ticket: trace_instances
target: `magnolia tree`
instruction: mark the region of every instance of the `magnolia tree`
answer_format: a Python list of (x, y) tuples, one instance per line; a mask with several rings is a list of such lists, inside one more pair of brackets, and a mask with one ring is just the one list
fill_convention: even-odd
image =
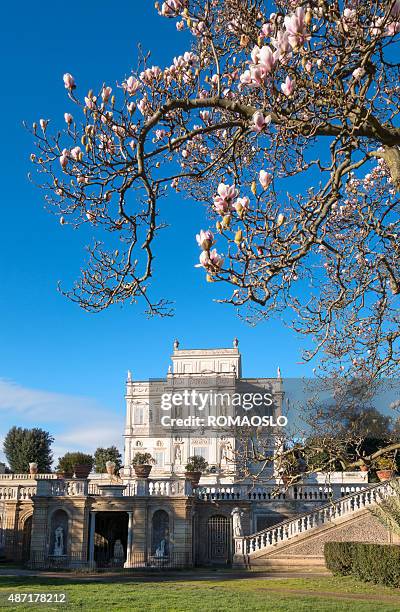
[(176, 21), (177, 36), (182, 36), (183, 52), (163, 66), (151, 65), (150, 56), (140, 57), (138, 68), (115, 83), (104, 83), (99, 90), (79, 93), (79, 79), (67, 72), (64, 76), (65, 90), (74, 108), (66, 108), (64, 129), (52, 133), (45, 118), (33, 127), (37, 150), (31, 158), (41, 176), (49, 207), (59, 215), (60, 224), (89, 225), (96, 240), (90, 248), (90, 258), (82, 276), (68, 295), (85, 309), (97, 312), (116, 303), (144, 299), (151, 314), (170, 314), (168, 302), (152, 296), (147, 286), (153, 274), (153, 244), (165, 224), (162, 197), (175, 191), (209, 206), (204, 228), (197, 236), (200, 252), (199, 264), (207, 281), (227, 284), (225, 301), (244, 310), (252, 321), (285, 311), (294, 328), (314, 342), (304, 357), (309, 360), (321, 348), (328, 361), (347, 371), (390, 375), (399, 366), (399, 189), (400, 185), (399, 64), (400, 0), (377, 1), (297, 0), (265, 3), (258, 0), (168, 0), (155, 6), (161, 17)]

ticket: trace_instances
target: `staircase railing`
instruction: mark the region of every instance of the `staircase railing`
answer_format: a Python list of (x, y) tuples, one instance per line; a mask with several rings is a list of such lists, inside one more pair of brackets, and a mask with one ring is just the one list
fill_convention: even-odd
[(393, 493), (389, 480), (385, 482), (372, 485), (362, 490), (330, 502), (311, 511), (284, 521), (248, 536), (234, 538), (235, 546), (235, 554), (251, 555), (256, 552), (289, 540), (298, 535), (312, 530), (331, 521), (336, 518), (348, 515), (376, 503), (381, 499)]

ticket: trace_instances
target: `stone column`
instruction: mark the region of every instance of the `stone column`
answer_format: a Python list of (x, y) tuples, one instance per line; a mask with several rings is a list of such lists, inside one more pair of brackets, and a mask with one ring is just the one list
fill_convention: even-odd
[(90, 564), (94, 564), (94, 554), (95, 534), (96, 512), (91, 510), (90, 515), (90, 521), (89, 542), (89, 562)]
[(127, 546), (127, 556), (126, 561), (124, 565), (124, 567), (132, 567), (132, 555), (133, 533), (133, 513), (132, 511), (128, 511), (128, 523)]

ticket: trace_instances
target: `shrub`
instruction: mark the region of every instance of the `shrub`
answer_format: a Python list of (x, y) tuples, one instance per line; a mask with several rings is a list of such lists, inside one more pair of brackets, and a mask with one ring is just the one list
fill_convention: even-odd
[(352, 568), (353, 542), (326, 542), (324, 548), (324, 553), (327, 567), (336, 575), (347, 575), (351, 574)]
[(327, 567), (335, 574), (344, 575), (351, 575), (366, 582), (371, 582), (388, 586), (400, 587), (400, 546), (396, 545), (374, 544), (354, 542), (330, 542), (325, 544), (324, 553)]
[(74, 473), (76, 465), (89, 465), (92, 470), (94, 462), (93, 456), (82, 452), (70, 452), (61, 457), (60, 457), (58, 462), (57, 471), (69, 473)]
[(137, 452), (136, 453), (133, 458), (132, 463), (133, 466), (138, 465), (151, 465), (155, 463), (155, 461), (150, 453), (146, 452), (145, 453)]
[(204, 458), (204, 457), (197, 455), (195, 455), (188, 458), (188, 462), (185, 467), (186, 472), (203, 472), (207, 469), (208, 465), (208, 463)]

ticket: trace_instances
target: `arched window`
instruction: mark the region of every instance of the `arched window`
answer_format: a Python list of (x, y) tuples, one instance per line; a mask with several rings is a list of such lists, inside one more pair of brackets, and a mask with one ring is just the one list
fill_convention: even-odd
[(152, 521), (152, 540), (151, 553), (157, 557), (164, 557), (169, 555), (169, 516), (167, 512), (163, 510), (158, 510), (153, 514)]
[(31, 538), (32, 526), (32, 515), (27, 517), (24, 523), (23, 528), (22, 552), (22, 561), (26, 561), (30, 559)]
[(63, 510), (58, 510), (53, 513), (51, 519), (50, 536), (49, 555), (51, 556), (60, 557), (68, 555), (68, 534), (69, 530), (67, 513)]

